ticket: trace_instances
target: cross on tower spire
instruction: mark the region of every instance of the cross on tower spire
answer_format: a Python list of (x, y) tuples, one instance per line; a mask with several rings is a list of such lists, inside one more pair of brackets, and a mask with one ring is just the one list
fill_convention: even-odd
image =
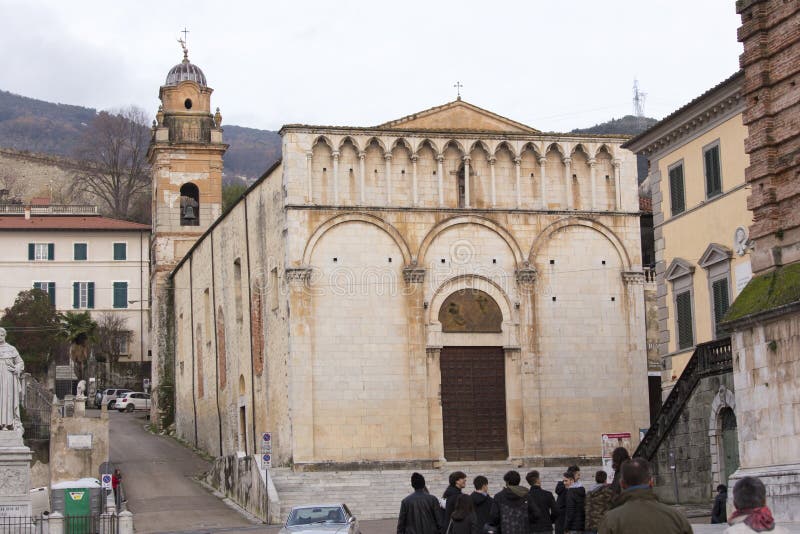
[(184, 27), (184, 31), (178, 32), (184, 34), (183, 38), (179, 38), (178, 41), (182, 48), (184, 55), (184, 60), (188, 62), (188, 47), (187, 49), (188, 34), (190, 31)]
[(453, 87), (457, 89), (457, 100), (461, 100), (460, 90), (463, 86), (460, 81), (457, 81), (454, 85)]

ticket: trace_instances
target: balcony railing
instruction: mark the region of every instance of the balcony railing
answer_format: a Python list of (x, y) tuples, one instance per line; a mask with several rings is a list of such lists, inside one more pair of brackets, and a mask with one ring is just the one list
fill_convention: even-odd
[(97, 206), (91, 205), (32, 205), (6, 204), (0, 204), (0, 214), (7, 215), (24, 215), (27, 209), (31, 215), (41, 216), (44, 215), (98, 215), (98, 210)]

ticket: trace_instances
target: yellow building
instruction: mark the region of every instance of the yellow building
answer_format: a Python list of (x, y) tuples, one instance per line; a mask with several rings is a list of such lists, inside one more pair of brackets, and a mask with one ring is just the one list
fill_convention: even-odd
[(717, 327), (731, 303), (751, 277), (749, 246), (747, 230), (752, 217), (747, 207), (744, 170), (750, 163), (743, 144), (748, 132), (742, 121), (744, 102), (741, 96), (744, 76), (739, 72), (668, 116), (648, 130), (622, 145), (649, 159), (649, 183), (653, 206), (658, 300), (658, 347), (662, 362), (662, 386), (665, 396), (681, 374), (697, 344), (717, 338)]

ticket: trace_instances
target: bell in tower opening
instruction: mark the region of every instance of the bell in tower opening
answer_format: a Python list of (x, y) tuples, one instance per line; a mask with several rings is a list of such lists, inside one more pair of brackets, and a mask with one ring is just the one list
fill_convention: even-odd
[(180, 190), (180, 226), (199, 226), (199, 189), (194, 183), (185, 183)]

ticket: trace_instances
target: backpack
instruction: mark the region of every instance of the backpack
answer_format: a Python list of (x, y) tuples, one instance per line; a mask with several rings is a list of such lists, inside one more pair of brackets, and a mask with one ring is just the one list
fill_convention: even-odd
[(500, 509), (500, 529), (503, 534), (528, 534), (529, 530), (529, 519), (528, 514), (527, 499), (522, 499), (517, 506), (512, 506), (504, 503), (499, 505)]

